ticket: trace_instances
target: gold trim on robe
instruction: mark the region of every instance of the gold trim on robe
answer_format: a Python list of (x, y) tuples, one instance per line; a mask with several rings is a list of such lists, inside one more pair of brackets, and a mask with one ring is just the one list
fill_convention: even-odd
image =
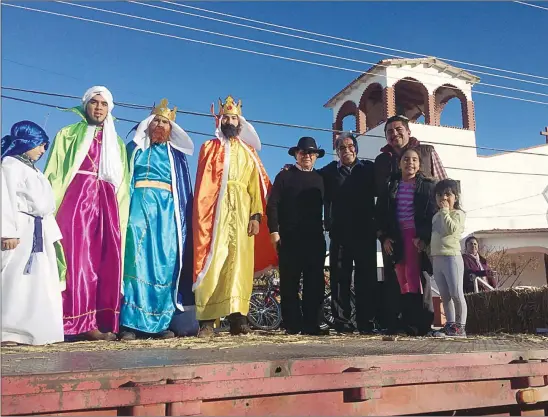
[(255, 273), (264, 271), (278, 264), (277, 255), (271, 245), (265, 216), (261, 222), (260, 233), (254, 238), (247, 235), (248, 222), (252, 214), (265, 212), (266, 197), (271, 185), (265, 170), (255, 150), (238, 139), (226, 140), (213, 139), (203, 144), (200, 151), (193, 209), (194, 277), (197, 318), (201, 320), (215, 319), (236, 312), (246, 315), (249, 309), (249, 302)]

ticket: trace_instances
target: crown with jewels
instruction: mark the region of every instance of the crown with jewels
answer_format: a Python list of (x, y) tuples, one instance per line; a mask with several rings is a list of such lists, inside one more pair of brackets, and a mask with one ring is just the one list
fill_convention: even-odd
[(242, 104), (240, 99), (237, 104), (230, 94), (225, 100), (224, 104), (221, 99), (219, 99), (220, 115), (235, 115), (242, 116)]
[(168, 100), (164, 98), (163, 98), (158, 106), (154, 106), (152, 110), (151, 114), (156, 115), (158, 115), (166, 118), (171, 121), (175, 121), (177, 112), (177, 108), (175, 105), (171, 111), (168, 107)]

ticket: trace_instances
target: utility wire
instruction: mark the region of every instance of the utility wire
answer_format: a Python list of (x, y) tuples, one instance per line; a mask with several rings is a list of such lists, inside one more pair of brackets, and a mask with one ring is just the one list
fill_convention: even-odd
[[(185, 4), (166, 1), (161, 2), (176, 6), (200, 11), (225, 17), (261, 24), (267, 26), (279, 28), (320, 37), (330, 39), (361, 45), (372, 47), (385, 50), (423, 57), (430, 54), (419, 53), (368, 43), (348, 39), (295, 28), (243, 17), (214, 11)], [(548, 80), (548, 77), (514, 71), (462, 61), (439, 57), (440, 60), (480, 68), (518, 75), (539, 79)], [(543, 7), (537, 6), (517, 1), (515, 2), (531, 6), (543, 9)], [(500, 75), (487, 73), (482, 74), (501, 77)], [(470, 72), (482, 73), (474, 70), (467, 70)], [(405, 58), (401, 56), (395, 56), (399, 58)], [(392, 55), (384, 54), (387, 56), (394, 56)], [(367, 49), (362, 51), (369, 52)]]
[[(79, 20), (103, 25), (121, 28), (143, 33), (151, 34), (180, 40), (233, 50), (290, 61), (308, 64), (328, 68), (363, 74), (363, 71), (357, 70), (305, 60), (298, 59), (267, 53), (240, 48), (209, 42), (153, 31), (117, 24), (65, 14), (15, 5), (14, 4), (2, 3), (2, 6), (12, 7), (47, 14)], [(548, 105), (548, 102), (526, 99), (518, 97), (495, 94), (476, 90), (475, 93), (480, 94), (526, 102), (544, 105)], [(419, 82), (412, 80), (406, 80), (412, 82)], [(455, 87), (445, 86), (448, 88), (453, 88)]]
[(513, 2), (517, 3), (531, 7), (532, 7), (548, 11), (548, 8), (540, 6), (533, 4), (528, 3), (520, 1), (515, 1)]
[[(361, 134), (356, 132), (315, 127), (303, 125), (299, 125), (255, 119), (246, 119), (253, 123), (306, 130), (334, 133), (351, 133), (356, 136), (381, 138), (385, 140), (385, 136), (366, 133)], [(541, 154), (533, 152), (521, 150), (512, 150), (499, 148), (448, 143), (428, 141), (421, 141), (421, 143), (436, 145), (451, 146), (453, 147), (494, 151), (502, 153), (512, 153), (529, 155), (546, 157), (548, 154)], [(47, 92), (38, 90), (33, 90), (11, 87), (0, 87), (5, 90), (29, 93), (48, 96), (76, 99), (80, 100), (81, 98), (77, 96), (64, 94)], [(147, 106), (138, 104), (119, 102), (114, 102), (115, 105), (122, 107), (139, 110), (151, 110), (153, 106)], [(206, 113), (189, 111), (178, 109), (177, 113), (211, 118), (214, 116), (210, 113)]]
[[(503, 171), (483, 170), (479, 169), (465, 168), (445, 166), (446, 169), (460, 170), (463, 171), (480, 172), (500, 174), (520, 175), (537, 176), (548, 177), (548, 174), (536, 173), (515, 172)], [(1, 97), (7, 99), (38, 105), (60, 109), (60, 110), (67, 109), (57, 106), (53, 105), (30, 100), (27, 100), (1, 94)], [(266, 143), (262, 143), (266, 146), (278, 148), (288, 149), (291, 147), (285, 146)], [(117, 120), (134, 123), (134, 124), (141, 123), (130, 119), (116, 118)], [(186, 131), (188, 132), (211, 137), (211, 135), (204, 133), (200, 132)], [(364, 160), (374, 161), (374, 158), (358, 158)], [(326, 152), (327, 155), (336, 156), (336, 154)], [(525, 198), (531, 198), (530, 196)]]
[[(340, 60), (375, 66), (388, 69), (388, 65), (349, 58), (298, 48), (236, 36), (226, 34), (173, 23), (115, 11), (58, 0), (57, 3), (78, 7), (131, 18), (184, 29), (247, 42), (299, 52)], [(548, 97), (548, 94), (539, 92), (481, 82), (477, 83), (488, 87), (497, 88), (529, 94)], [(150, 4), (133, 1), (128, 2), (133, 3), (148, 7), (157, 8), (178, 13), (187, 13)], [(430, 76), (434, 75), (437, 78), (442, 78), (447, 79), (439, 74), (429, 74), (420, 71), (404, 69), (399, 70), (412, 74), (425, 74)], [(231, 24), (236, 24), (236, 23), (208, 17), (195, 15), (204, 18)], [(421, 82), (416, 80), (406, 80), (425, 85), (438, 86), (438, 84)], [(444, 85), (445, 88), (460, 91), (459, 88), (448, 85)], [(377, 75), (387, 78), (387, 76), (379, 74)], [(547, 87), (548, 84), (540, 84)], [(251, 26), (251, 28), (260, 29), (256, 28)]]

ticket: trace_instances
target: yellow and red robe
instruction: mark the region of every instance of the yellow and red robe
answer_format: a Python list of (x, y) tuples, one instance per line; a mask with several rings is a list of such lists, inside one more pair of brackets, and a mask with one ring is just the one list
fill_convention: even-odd
[[(255, 149), (238, 139), (223, 140), (213, 139), (202, 144), (199, 157), (193, 209), (194, 281), (193, 289), (195, 294), (197, 320), (211, 320), (237, 312), (247, 316), (253, 284), (253, 276), (278, 264), (277, 255), (270, 242), (265, 215), (266, 197), (271, 186), (268, 176)], [(263, 214), (259, 235), (250, 238), (247, 233), (250, 216), (257, 213)]]

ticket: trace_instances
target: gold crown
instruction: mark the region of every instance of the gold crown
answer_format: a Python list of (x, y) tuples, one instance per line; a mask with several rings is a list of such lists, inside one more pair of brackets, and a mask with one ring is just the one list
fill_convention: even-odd
[(153, 107), (151, 114), (158, 115), (166, 118), (171, 121), (175, 121), (177, 112), (177, 107), (175, 106), (171, 111), (168, 107), (168, 100), (164, 98), (163, 98), (158, 106)]
[(238, 100), (238, 103), (236, 104), (232, 96), (229, 95), (225, 100), (224, 104), (221, 99), (219, 99), (220, 113), (220, 115), (236, 115), (241, 116), (242, 114), (242, 110), (241, 112), (242, 105), (241, 100)]

